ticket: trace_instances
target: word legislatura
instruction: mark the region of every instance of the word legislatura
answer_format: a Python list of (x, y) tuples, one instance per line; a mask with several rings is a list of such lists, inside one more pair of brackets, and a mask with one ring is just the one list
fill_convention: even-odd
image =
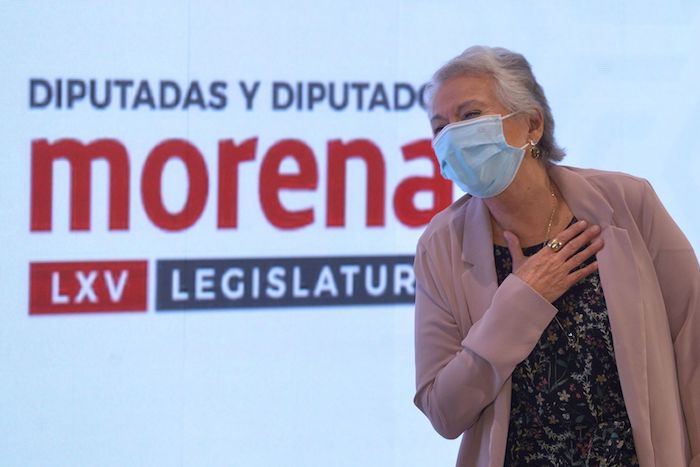
[[(31, 232), (52, 231), (52, 211), (54, 164), (57, 160), (67, 161), (70, 167), (70, 229), (74, 231), (90, 231), (92, 163), (98, 159), (107, 162), (109, 184), (108, 221), (110, 230), (128, 230), (130, 221), (130, 159), (126, 147), (116, 139), (99, 139), (87, 144), (74, 139), (61, 139), (53, 142), (38, 138), (32, 142), (31, 159)], [(200, 219), (209, 197), (210, 177), (207, 162), (198, 148), (189, 141), (181, 139), (168, 139), (157, 144), (147, 156), (141, 172), (140, 191), (143, 208), (150, 221), (158, 228), (169, 231), (180, 231), (191, 227)], [(270, 224), (281, 229), (296, 229), (313, 224), (316, 220), (316, 209), (312, 206), (301, 209), (291, 209), (282, 202), (281, 193), (287, 191), (313, 192), (319, 190), (319, 173), (317, 159), (311, 147), (301, 140), (285, 139), (276, 142), (266, 151), (259, 166), (258, 181), (258, 197), (262, 211)], [(386, 172), (384, 155), (376, 144), (366, 138), (343, 141), (336, 139), (327, 142), (325, 202), (326, 227), (344, 227), (346, 223), (347, 162), (354, 160), (364, 163), (366, 170), (366, 226), (384, 226), (386, 222)], [(393, 191), (393, 208), (396, 218), (408, 227), (421, 227), (452, 201), (452, 184), (441, 177), (429, 140), (423, 139), (401, 146), (404, 161), (424, 159), (432, 163), (432, 174), (402, 178)], [(217, 229), (238, 229), (239, 193), (239, 166), (255, 161), (258, 153), (258, 138), (254, 137), (237, 144), (231, 139), (219, 140), (216, 182)], [(163, 177), (166, 164), (177, 159), (184, 165), (188, 182), (184, 204), (177, 211), (168, 210), (163, 201)], [(416, 206), (416, 196), (421, 193), (431, 194), (432, 204), (428, 208)], [(294, 173), (282, 169), (282, 164), (289, 160), (297, 167)]]
[(413, 303), (415, 294), (415, 279), (412, 266), (413, 256), (375, 256), (371, 257), (328, 257), (234, 259), (178, 259), (157, 261), (157, 278), (156, 309), (160, 311), (194, 309), (275, 307)]

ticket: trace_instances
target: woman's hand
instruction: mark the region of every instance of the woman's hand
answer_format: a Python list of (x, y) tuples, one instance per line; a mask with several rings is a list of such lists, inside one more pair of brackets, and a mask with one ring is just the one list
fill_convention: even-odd
[[(596, 225), (589, 226), (585, 221), (579, 221), (557, 235), (556, 239), (564, 245), (558, 252), (547, 246), (528, 258), (523, 255), (519, 240), (515, 234), (507, 231), (503, 233), (512, 257), (513, 273), (551, 303), (557, 299), (573, 285), (593, 272), (598, 269), (596, 261), (580, 269), (575, 269), (603, 248), (603, 241), (600, 237), (600, 227)], [(578, 251), (590, 242), (581, 252)]]

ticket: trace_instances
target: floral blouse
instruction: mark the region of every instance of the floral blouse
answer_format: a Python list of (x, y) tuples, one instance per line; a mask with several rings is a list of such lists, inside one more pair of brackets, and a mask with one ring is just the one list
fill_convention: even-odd
[[(559, 311), (545, 330), (530, 355), (516, 367), (512, 375), (512, 399), (505, 462), (504, 466), (594, 466), (623, 467), (638, 466), (631, 429), (620, 385), (606, 305), (597, 270), (572, 287), (553, 304)], [(499, 285), (512, 270), (512, 261), (508, 248), (494, 245), (494, 254)], [(526, 257), (535, 253), (543, 246), (537, 245), (524, 250)]]

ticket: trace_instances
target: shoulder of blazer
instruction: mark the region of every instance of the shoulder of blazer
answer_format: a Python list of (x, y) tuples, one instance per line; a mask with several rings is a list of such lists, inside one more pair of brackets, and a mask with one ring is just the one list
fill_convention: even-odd
[[(557, 166), (554, 170), (571, 172), (577, 175), (583, 179), (591, 190), (595, 191), (607, 201), (614, 211), (624, 208), (630, 212), (638, 219), (641, 209), (644, 203), (644, 199), (650, 186), (649, 182), (643, 178), (620, 172), (608, 171), (584, 168), (577, 168), (565, 166)], [(586, 195), (581, 192), (580, 195)]]
[(626, 192), (632, 191), (637, 192), (644, 189), (644, 185), (649, 183), (646, 179), (625, 173), (620, 172), (586, 168), (579, 168), (567, 166), (556, 166), (556, 170), (563, 170), (572, 172), (584, 178), (593, 188), (597, 188), (600, 191), (613, 191), (618, 190)]
[(432, 237), (444, 235), (451, 229), (455, 229), (455, 224), (459, 225), (459, 220), (464, 218), (464, 213), (469, 202), (472, 198), (470, 194), (465, 194), (447, 207), (435, 215), (428, 224), (419, 239), (419, 245), (425, 244), (430, 242)]

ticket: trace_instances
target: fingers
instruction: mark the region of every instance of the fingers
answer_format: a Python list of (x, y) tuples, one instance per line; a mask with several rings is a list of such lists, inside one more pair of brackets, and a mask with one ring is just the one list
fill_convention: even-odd
[(565, 263), (569, 271), (574, 269), (602, 249), (603, 245), (603, 241), (601, 238), (597, 238), (590, 243), (586, 248), (579, 251), (569, 258)]
[[(579, 221), (562, 232), (555, 238), (564, 245), (557, 254), (562, 256), (562, 260), (568, 260), (573, 256), (578, 254), (580, 249), (590, 242), (596, 237), (600, 235), (601, 230), (598, 225), (590, 225), (585, 221)], [(583, 261), (579, 261), (578, 264)]]
[(582, 220), (575, 223), (569, 227), (564, 230), (556, 236), (556, 239), (566, 246), (569, 242), (584, 231), (588, 225), (587, 221)]
[(584, 221), (580, 221), (571, 226), (557, 236), (557, 240), (561, 241), (564, 245), (560, 251), (554, 253), (558, 256), (554, 256), (563, 261), (564, 270), (568, 272), (566, 278), (569, 288), (598, 269), (597, 261), (593, 261), (592, 263), (578, 269), (577, 268), (603, 248), (604, 242), (600, 236), (601, 232), (601, 228), (597, 225), (589, 225)]
[(572, 286), (581, 280), (594, 272), (598, 269), (598, 264), (596, 260), (590, 264), (586, 266), (571, 273), (569, 276), (570, 282), (571, 280), (570, 286)]
[[(564, 246), (560, 252), (564, 259), (569, 260), (573, 257), (578, 255), (583, 248), (588, 244), (596, 240), (602, 241), (599, 236), (601, 231), (599, 226), (593, 225), (587, 228)], [(597, 242), (595, 246), (599, 246)], [(602, 243), (599, 247), (602, 248)]]

